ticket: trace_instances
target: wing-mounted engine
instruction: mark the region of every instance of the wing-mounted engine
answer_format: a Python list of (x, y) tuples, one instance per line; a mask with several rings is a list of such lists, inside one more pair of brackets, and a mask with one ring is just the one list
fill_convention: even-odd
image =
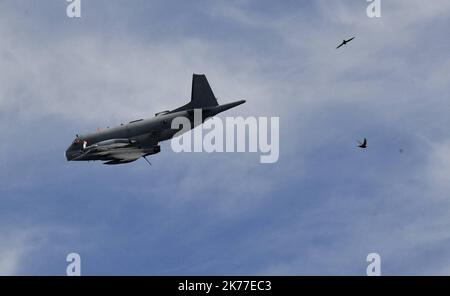
[(146, 148), (145, 151), (146, 155), (144, 156), (146, 156), (159, 153), (161, 150), (160, 145), (156, 145), (156, 146), (150, 148)]
[(108, 160), (103, 164), (110, 165), (121, 164), (133, 162), (142, 157), (148, 162), (150, 162), (146, 158), (147, 156), (155, 154), (161, 151), (159, 144), (154, 146), (143, 149), (139, 148), (124, 148), (116, 150), (112, 152), (107, 152), (107, 158), (104, 160)]
[(107, 140), (96, 143), (90, 146), (85, 147), (86, 151), (87, 150), (95, 148), (104, 149), (109, 149), (122, 148), (131, 146), (135, 142), (134, 140), (126, 139), (109, 139), (111, 140)]

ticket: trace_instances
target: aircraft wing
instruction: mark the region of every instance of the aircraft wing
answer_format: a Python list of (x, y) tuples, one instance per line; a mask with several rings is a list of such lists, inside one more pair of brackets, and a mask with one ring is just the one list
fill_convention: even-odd
[(152, 133), (132, 139), (114, 139), (101, 142), (88, 147), (86, 149), (82, 154), (74, 160), (99, 160), (106, 161), (105, 164), (119, 164), (132, 162), (138, 160), (139, 158), (160, 152), (160, 147), (156, 138)]
[(132, 140), (135, 142), (135, 146), (138, 146), (139, 148), (146, 149), (150, 149), (158, 145), (158, 140), (157, 140), (161, 132), (157, 131), (151, 131), (153, 132), (136, 137), (135, 136)]
[(105, 163), (106, 164), (114, 164), (127, 163), (135, 161), (144, 156), (147, 154), (144, 150), (136, 148), (128, 148), (126, 149), (119, 149), (111, 151), (109, 151), (106, 155), (113, 160), (111, 160)]
[(132, 162), (138, 160), (139, 158), (158, 153), (160, 152), (160, 147), (157, 141), (156, 142), (150, 139), (144, 141), (140, 140), (136, 142), (133, 146), (126, 147), (113, 149), (100, 152), (97, 153), (108, 160), (108, 161), (103, 164), (119, 164)]

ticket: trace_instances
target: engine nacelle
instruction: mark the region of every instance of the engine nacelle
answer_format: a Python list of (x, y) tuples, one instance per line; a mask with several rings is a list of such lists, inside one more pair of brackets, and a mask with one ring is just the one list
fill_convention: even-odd
[(150, 155), (159, 153), (161, 150), (160, 145), (156, 145), (158, 146), (155, 146), (149, 149), (146, 149), (147, 155)]
[(114, 144), (131, 144), (132, 142), (128, 139), (109, 139), (111, 140), (107, 140), (100, 142), (99, 142), (94, 145), (101, 146), (106, 146)]
[(125, 147), (129, 145), (134, 143), (135, 141), (127, 139), (109, 139), (111, 140), (107, 140), (96, 143), (87, 147), (83, 147), (83, 149), (102, 148), (116, 148)]

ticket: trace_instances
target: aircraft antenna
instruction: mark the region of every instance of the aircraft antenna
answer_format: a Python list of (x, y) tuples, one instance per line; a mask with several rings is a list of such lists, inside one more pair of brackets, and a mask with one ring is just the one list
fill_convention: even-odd
[(143, 157), (150, 166), (152, 166), (152, 165), (148, 159), (147, 160), (146, 156), (143, 156)]

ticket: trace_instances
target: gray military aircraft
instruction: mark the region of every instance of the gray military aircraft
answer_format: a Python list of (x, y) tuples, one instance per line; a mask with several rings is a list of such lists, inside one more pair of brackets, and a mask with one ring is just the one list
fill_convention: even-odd
[(219, 105), (215, 96), (210, 87), (205, 75), (194, 74), (192, 82), (191, 102), (169, 112), (169, 110), (157, 113), (154, 117), (147, 119), (140, 119), (115, 127), (84, 135), (77, 135), (70, 147), (66, 150), (65, 154), (68, 161), (92, 161), (99, 160), (109, 165), (129, 163), (137, 160), (142, 157), (148, 161), (146, 157), (160, 152), (159, 142), (171, 139), (181, 129), (172, 129), (171, 124), (172, 120), (177, 117), (183, 117), (188, 118), (191, 122), (191, 127), (194, 128), (194, 109), (202, 109), (202, 124), (207, 118), (242, 104), (246, 101), (242, 100), (222, 105)]

